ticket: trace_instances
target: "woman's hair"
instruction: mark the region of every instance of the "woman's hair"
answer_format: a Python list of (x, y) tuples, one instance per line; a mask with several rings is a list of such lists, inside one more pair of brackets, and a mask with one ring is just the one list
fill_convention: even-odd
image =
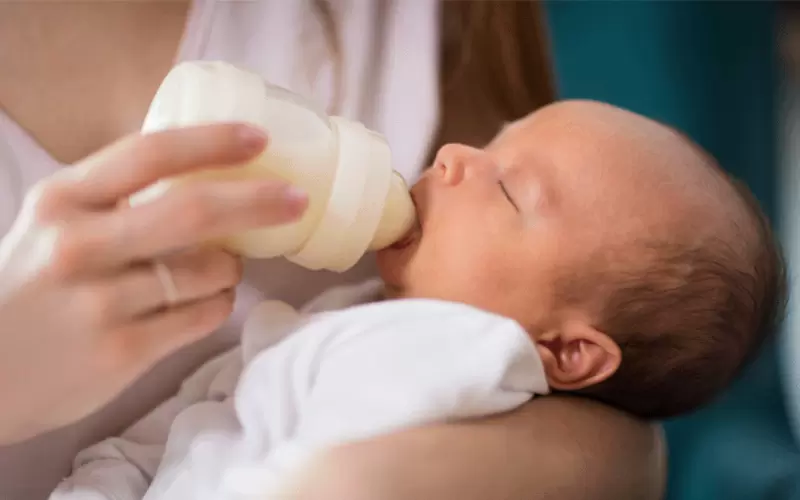
[(473, 1), (442, 1), (441, 6), (441, 33), (440, 126), (434, 145), (434, 151), (444, 143), (459, 142), (481, 147), (490, 141), (505, 123), (516, 120), (553, 101), (555, 96), (543, 10), (537, 1)]
[[(457, 142), (478, 146), (488, 143), (505, 123), (513, 121), (554, 100), (555, 94), (542, 9), (538, 1), (511, 1), (461, 0), (441, 2), (440, 85), (440, 125), (430, 156), (444, 143)], [(313, 5), (320, 20), (331, 53), (335, 61), (341, 57), (341, 47), (332, 8), (327, 0), (314, 0)], [(334, 68), (334, 95), (341, 95), (341, 68)]]

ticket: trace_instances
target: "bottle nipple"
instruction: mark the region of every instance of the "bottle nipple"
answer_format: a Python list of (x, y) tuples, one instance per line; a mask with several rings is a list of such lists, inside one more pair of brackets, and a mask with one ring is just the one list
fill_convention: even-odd
[(416, 217), (416, 210), (408, 191), (408, 188), (402, 176), (395, 172), (392, 176), (386, 200), (378, 226), (368, 249), (374, 251), (388, 247), (400, 239), (413, 227)]
[(365, 252), (385, 248), (399, 240), (411, 230), (416, 221), (416, 208), (403, 177), (391, 168), (391, 153), (385, 138), (358, 123), (339, 117), (330, 117), (337, 140), (336, 158), (327, 167), (333, 172), (331, 189), (322, 216), (302, 248), (285, 256), (291, 261), (310, 269), (325, 268), (339, 273), (355, 265)]

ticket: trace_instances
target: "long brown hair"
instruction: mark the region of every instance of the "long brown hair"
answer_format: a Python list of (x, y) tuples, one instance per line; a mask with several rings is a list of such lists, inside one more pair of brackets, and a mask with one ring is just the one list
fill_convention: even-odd
[(458, 142), (479, 146), (488, 142), (505, 122), (513, 121), (554, 100), (555, 94), (542, 9), (537, 1), (506, 1), (475, 0), (471, 1), (443, 1), (441, 19), (442, 24), (441, 67), (441, 122), (434, 146), (449, 142)]
[[(503, 124), (519, 118), (553, 100), (555, 95), (544, 18), (540, 3), (532, 0), (470, 0), (450, 1), (442, 0), (441, 5), (441, 33), (440, 126), (430, 155), (446, 142), (458, 142), (479, 146), (488, 142), (498, 131)], [(335, 59), (341, 56), (339, 41), (331, 5), (325, 0), (315, 0), (313, 4), (321, 20), (329, 46)], [(334, 94), (341, 95), (341, 75), (335, 76), (338, 89)]]

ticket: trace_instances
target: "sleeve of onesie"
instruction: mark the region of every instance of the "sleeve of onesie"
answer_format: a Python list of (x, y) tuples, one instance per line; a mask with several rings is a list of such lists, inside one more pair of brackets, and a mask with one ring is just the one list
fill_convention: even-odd
[(359, 311), (360, 318), (350, 321), (346, 318), (330, 327), (341, 331), (320, 356), (320, 360), (308, 398), (302, 402), (298, 425), (292, 436), (272, 449), (264, 462), (255, 466), (231, 470), (228, 477), (228, 486), (243, 493), (269, 496), (273, 488), (278, 488), (282, 477), (322, 448), (348, 441), (365, 439), (405, 428), (474, 417), (486, 416), (512, 410), (530, 400), (535, 395), (549, 392), (537, 349), (524, 330), (515, 322), (462, 305), (433, 301), (409, 301), (367, 306)]
[(212, 385), (229, 371), (238, 373), (241, 357), (240, 348), (236, 348), (209, 361), (183, 382), (177, 394), (163, 403), (129, 428), (120, 436), (107, 439), (81, 451), (74, 460), (72, 475), (63, 480), (51, 494), (49, 500), (142, 500), (160, 464), (172, 422), (183, 410), (194, 404), (214, 397)]

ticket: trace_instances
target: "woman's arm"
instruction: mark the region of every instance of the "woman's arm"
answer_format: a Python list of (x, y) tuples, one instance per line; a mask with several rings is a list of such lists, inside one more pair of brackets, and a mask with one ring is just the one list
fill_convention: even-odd
[(408, 431), (334, 449), (292, 480), (287, 488), (290, 498), (298, 500), (416, 500), (422, 499), (453, 500), (523, 500), (544, 499), (573, 500), (656, 500), (662, 498), (665, 479), (665, 450), (660, 428), (639, 421), (593, 402), (565, 397), (546, 397), (535, 400), (519, 410), (503, 416), (479, 421), (431, 427)]

